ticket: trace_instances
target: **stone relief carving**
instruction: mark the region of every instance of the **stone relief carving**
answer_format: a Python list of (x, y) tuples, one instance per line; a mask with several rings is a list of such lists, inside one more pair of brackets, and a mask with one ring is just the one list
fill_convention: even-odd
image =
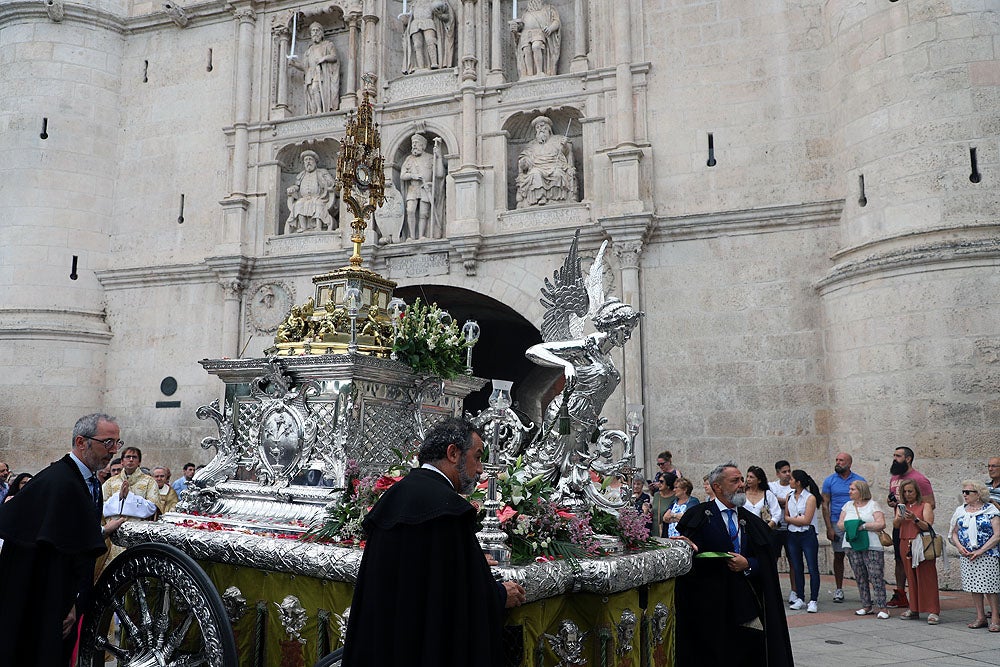
[(449, 0), (411, 0), (408, 4), (409, 10), (398, 16), (403, 25), (403, 47), (404, 61), (402, 71), (405, 75), (418, 70), (454, 67), (455, 60), (456, 14)]
[(177, 26), (183, 28), (187, 26), (189, 22), (189, 18), (184, 8), (175, 3), (165, 2), (163, 5), (164, 11)]
[(290, 213), (285, 223), (285, 233), (338, 229), (338, 224), (331, 212), (336, 200), (336, 185), (334, 177), (329, 170), (319, 167), (319, 157), (315, 151), (307, 150), (300, 153), (304, 168), (297, 176), (294, 184), (287, 189), (287, 205)]
[(398, 233), (403, 228), (405, 221), (405, 204), (402, 194), (392, 181), (390, 172), (386, 177), (384, 196), (385, 200), (377, 210), (375, 216), (380, 223), (380, 227), (388, 231), (391, 240), (399, 240)]
[(52, 22), (61, 22), (65, 17), (65, 9), (63, 0), (44, 0), (44, 2), (47, 14)]
[(538, 76), (551, 76), (556, 74), (561, 46), (561, 24), (558, 12), (555, 8), (541, 0), (528, 0), (526, 8), (521, 17), (511, 21), (510, 25), (515, 45), (515, 58), (520, 79)]
[(249, 323), (255, 330), (261, 333), (273, 333), (284, 320), (287, 314), (294, 303), (294, 292), (291, 286), (283, 282), (268, 282), (251, 289), (247, 305)]
[(535, 138), (525, 146), (518, 157), (516, 181), (516, 208), (520, 209), (535, 206), (542, 206), (554, 202), (577, 202), (577, 192), (576, 169), (574, 165), (572, 142), (566, 137), (554, 135), (552, 131), (552, 120), (546, 116), (542, 115), (535, 118), (531, 124), (535, 132)]
[(289, 58), (289, 65), (304, 72), (304, 90), (307, 115), (323, 113), (338, 110), (340, 102), (340, 72), (338, 55), (335, 46), (331, 41), (324, 39), (324, 26), (318, 22), (313, 22), (309, 28), (311, 44), (301, 57), (294, 55)]
[(432, 153), (427, 153), (427, 138), (418, 132), (411, 136), (411, 150), (400, 166), (400, 183), (405, 205), (405, 210), (402, 224), (395, 235), (398, 241), (425, 238), (441, 238), (444, 234), (445, 204), (444, 200), (446, 172), (441, 150), (442, 139), (434, 138)]

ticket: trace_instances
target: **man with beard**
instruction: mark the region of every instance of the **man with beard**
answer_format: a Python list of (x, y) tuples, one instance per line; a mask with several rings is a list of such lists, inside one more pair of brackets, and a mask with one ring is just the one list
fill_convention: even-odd
[(679, 533), (696, 551), (691, 571), (677, 580), (676, 661), (677, 665), (724, 664), (732, 659), (732, 647), (738, 646), (743, 664), (752, 666), (781, 667), (793, 665), (793, 660), (776, 564), (777, 555), (771, 529), (758, 517), (744, 508), (745, 499), (743, 475), (733, 462), (714, 468), (707, 479), (716, 497), (685, 512), (678, 525)]
[[(912, 465), (915, 455), (911, 448), (903, 446), (895, 449), (890, 470), (891, 476), (889, 484), (888, 504), (895, 513), (899, 496), (898, 489), (901, 482), (906, 479), (914, 480), (920, 491), (922, 498), (934, 508), (935, 504), (932, 487), (930, 482), (925, 475), (915, 470)], [(894, 528), (892, 533), (895, 562), (895, 576), (896, 588), (886, 607), (901, 608), (909, 608), (909, 603), (905, 590), (906, 583), (905, 574), (905, 566), (900, 551), (899, 528)], [(890, 517), (886, 517), (887, 523)]]
[(827, 529), (827, 537), (831, 542), (834, 557), (833, 566), (836, 587), (833, 597), (834, 603), (843, 603), (844, 599), (843, 585), (845, 552), (843, 545), (844, 533), (836, 529), (842, 508), (849, 500), (850, 485), (854, 481), (867, 481), (862, 477), (852, 471), (853, 458), (849, 453), (841, 452), (835, 456), (834, 472), (824, 480), (821, 492), (823, 497), (822, 510)]
[(476, 662), (499, 667), (503, 654), (500, 643), (504, 609), (525, 603), (525, 590), (515, 582), (495, 583), (476, 535), (476, 509), (461, 495), (473, 492), (482, 470), (483, 441), (471, 424), (451, 417), (430, 428), (417, 456), (421, 465), (384, 493), (363, 521), (367, 541), (358, 574), (348, 624), (342, 665), (346, 667), (399, 664), (441, 667), (465, 667)]
[(0, 574), (3, 578), (7, 603), (4, 620), (0, 625), (0, 645), (8, 665), (67, 665), (76, 639), (76, 616), (85, 606), (92, 587), (96, 557), (105, 551), (104, 538), (119, 527), (124, 519), (111, 520), (101, 529), (100, 487), (95, 473), (109, 464), (112, 456), (121, 444), (119, 428), (112, 417), (102, 414), (92, 414), (79, 419), (73, 429), (70, 452), (41, 472), (8, 502), (0, 506), (0, 536), (5, 541), (0, 556)]

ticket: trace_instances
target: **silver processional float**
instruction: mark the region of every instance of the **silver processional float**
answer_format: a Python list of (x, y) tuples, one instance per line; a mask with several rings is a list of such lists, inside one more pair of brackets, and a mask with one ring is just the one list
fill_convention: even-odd
[[(202, 366), (225, 383), (225, 399), (197, 409), (197, 417), (215, 422), (219, 434), (201, 442), (216, 454), (196, 475), (174, 510), (155, 522), (126, 522), (113, 539), (127, 550), (108, 565), (97, 584), (93, 611), (84, 618), (79, 664), (103, 665), (107, 656), (120, 665), (311, 665), (342, 645), (352, 588), (363, 551), (357, 546), (298, 539), (340, 508), (360, 477), (383, 475), (401, 464), (400, 452), (411, 451), (432, 423), (449, 416), (464, 416), (464, 397), (486, 384), (471, 374), (471, 351), (480, 333), (472, 321), (460, 329), (441, 308), (404, 304), (392, 295), (395, 283), (362, 266), (361, 249), (368, 220), (384, 198), (383, 164), (371, 100), (374, 81), (367, 77), (362, 102), (349, 121), (337, 170), (342, 198), (354, 215), (350, 265), (313, 278), (315, 293), (305, 304), (292, 308), (263, 359), (203, 359)], [(608, 428), (602, 410), (621, 380), (610, 353), (627, 343), (642, 314), (608, 293), (607, 240), (584, 275), (577, 231), (562, 266), (541, 287), (543, 341), (525, 352), (534, 363), (563, 370), (565, 389), (546, 406), (540, 425), (525, 423), (511, 407), (510, 382), (495, 381), (488, 408), (471, 417), (490, 446), (481, 543), (498, 562), (494, 575), (523, 584), (529, 604), (508, 614), (509, 664), (577, 665), (614, 654), (618, 664), (672, 664), (673, 579), (691, 568), (691, 551), (680, 542), (626, 554), (615, 537), (592, 535), (595, 553), (514, 565), (499, 513), (514, 500), (500, 495), (501, 480), (514, 469), (566, 515), (583, 515), (598, 507), (612, 514), (629, 506), (628, 493), (616, 499), (600, 491), (615, 476), (628, 488), (636, 469), (633, 443), (642, 421), (642, 406), (628, 406), (624, 430)], [(461, 372), (434, 373), (440, 367), (409, 363), (400, 341), (426, 343), (420, 336), (436, 336), (437, 347), (460, 359)], [(532, 614), (532, 603), (557, 599), (577, 595), (576, 603), (543, 624), (518, 622), (517, 615)], [(406, 339), (408, 325), (424, 333)]]

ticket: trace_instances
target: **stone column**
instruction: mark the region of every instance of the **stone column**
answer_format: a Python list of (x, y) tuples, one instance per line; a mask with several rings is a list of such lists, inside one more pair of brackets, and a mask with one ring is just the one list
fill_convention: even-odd
[(360, 24), (361, 20), (361, 13), (355, 11), (348, 15), (347, 22), (349, 33), (348, 58), (346, 77), (345, 91), (341, 99), (341, 108), (356, 108), (357, 104), (357, 71)]
[(475, 23), (475, 12), (477, 0), (463, 0), (463, 47), (461, 80), (462, 92), (462, 124), (463, 128), (461, 152), (462, 168), (475, 166), (478, 162), (476, 154), (476, 121), (475, 88), (478, 60), (476, 56)]
[[(639, 267), (643, 244), (641, 238), (623, 241), (613, 241), (612, 250), (619, 261), (622, 290), (622, 300), (637, 310), (642, 309), (639, 278)], [(624, 400), (626, 405), (631, 403), (644, 404), (643, 395), (643, 373), (642, 360), (643, 338), (643, 323), (640, 323), (623, 349), (623, 378)], [(644, 429), (640, 429), (635, 442), (636, 467), (644, 468), (645, 453), (644, 442)]]
[(574, 47), (574, 55), (570, 65), (570, 72), (583, 72), (589, 69), (588, 59), (587, 38), (586, 3), (582, 0), (575, 0), (574, 15), (575, 20), (574, 27), (575, 32)]
[(280, 112), (274, 116), (284, 118), (288, 111), (288, 57), (290, 42), (290, 29), (285, 25), (277, 25), (272, 28), (272, 33), (278, 41), (276, 76), (276, 94), (274, 104), (274, 109)]
[(238, 24), (236, 76), (235, 85), (234, 141), (233, 164), (232, 193), (238, 195), (246, 195), (249, 156), (248, 129), (251, 106), (251, 84), (253, 53), (253, 30), (257, 14), (250, 8), (242, 8), (233, 11)]
[(365, 0), (364, 5), (364, 11), (362, 17), (362, 37), (363, 47), (362, 68), (361, 72), (364, 73), (370, 72), (377, 75), (376, 63), (375, 59), (377, 47), (377, 25), (379, 21), (379, 17), (375, 10), (375, 2), (372, 0)]
[(502, 21), (501, 14), (501, 7), (503, 0), (491, 0), (490, 41), (490, 69), (487, 75), (487, 83), (502, 83), (504, 80), (502, 69), (502, 41), (501, 26), (507, 25)]
[(234, 279), (220, 282), (224, 294), (220, 357), (238, 358), (240, 351), (240, 316), (242, 295), (245, 285), (241, 280)]
[(616, 89), (616, 105), (618, 145), (627, 144), (633, 144), (635, 140), (631, 63), (631, 3), (627, 0), (619, 0), (614, 3), (613, 30), (615, 37)]

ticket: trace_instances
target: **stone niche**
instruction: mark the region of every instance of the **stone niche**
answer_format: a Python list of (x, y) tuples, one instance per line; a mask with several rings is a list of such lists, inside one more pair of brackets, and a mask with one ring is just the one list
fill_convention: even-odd
[[(421, 123), (419, 128), (409, 130), (403, 134), (391, 156), (387, 156), (391, 169), (391, 175), (387, 173), (387, 180), (391, 178), (392, 184), (400, 194), (402, 206), (402, 220), (393, 225), (393, 229), (388, 229), (383, 225), (383, 233), (389, 235), (394, 243), (418, 239), (438, 239), (447, 237), (447, 216), (446, 185), (449, 149), (445, 138), (432, 129), (427, 128)], [(425, 229), (421, 227), (419, 236), (414, 235), (414, 225), (406, 200), (408, 185), (414, 189), (415, 179), (403, 180), (403, 170), (411, 156), (412, 139), (416, 134), (426, 139), (425, 154), (431, 156), (429, 163), (433, 164), (433, 151), (435, 140), (439, 141), (439, 146), (441, 159), (438, 168), (443, 168), (444, 172), (436, 171), (435, 178), (429, 193), (432, 198), (432, 202), (421, 202), (421, 205), (431, 204), (428, 213), (429, 221)], [(416, 164), (417, 170), (412, 167), (408, 170), (411, 174), (417, 171), (426, 171), (428, 166)], [(419, 211), (412, 217), (419, 218)]]
[[(348, 88), (349, 58), (354, 57), (349, 50), (349, 33), (343, 10), (339, 7), (331, 5), (325, 8), (299, 10), (294, 45), (294, 54), (298, 56), (298, 63), (305, 64), (307, 51), (312, 44), (309, 27), (314, 23), (322, 24), (324, 30), (323, 39), (333, 44), (336, 50), (339, 71), (338, 82), (338, 109), (343, 106), (343, 97)], [(287, 81), (287, 95), (285, 100), (276, 100), (277, 103), (286, 102), (289, 116), (298, 117), (309, 115), (307, 108), (305, 78), (307, 73), (287, 62), (277, 69), (286, 71)], [(286, 26), (290, 33), (293, 27), (290, 18)], [(280, 51), (276, 51), (276, 58), (282, 58)]]
[[(518, 189), (519, 159), (522, 154), (536, 138), (536, 131), (533, 123), (542, 115), (551, 120), (552, 137), (565, 137), (572, 145), (572, 162), (575, 169), (575, 192), (570, 193), (570, 197), (564, 200), (547, 202), (548, 205), (564, 205), (583, 201), (584, 190), (583, 129), (581, 122), (582, 114), (579, 110), (571, 107), (561, 107), (518, 112), (509, 117), (502, 127), (508, 135), (506, 162), (507, 204), (505, 209), (511, 211), (518, 208)], [(524, 207), (519, 210), (542, 208), (546, 205), (533, 204)]]
[(339, 239), (340, 235), (339, 229), (341, 216), (339, 191), (331, 198), (329, 212), (332, 219), (332, 226), (327, 230), (313, 229), (302, 231), (289, 229), (289, 218), (291, 211), (289, 204), (289, 189), (296, 185), (298, 177), (305, 170), (303, 154), (310, 150), (317, 155), (317, 170), (325, 169), (334, 180), (336, 176), (336, 168), (340, 144), (336, 139), (328, 138), (317, 141), (286, 145), (279, 150), (276, 157), (280, 170), (277, 181), (276, 196), (278, 203), (277, 214), (272, 233), (281, 236), (308, 234), (328, 234)]

